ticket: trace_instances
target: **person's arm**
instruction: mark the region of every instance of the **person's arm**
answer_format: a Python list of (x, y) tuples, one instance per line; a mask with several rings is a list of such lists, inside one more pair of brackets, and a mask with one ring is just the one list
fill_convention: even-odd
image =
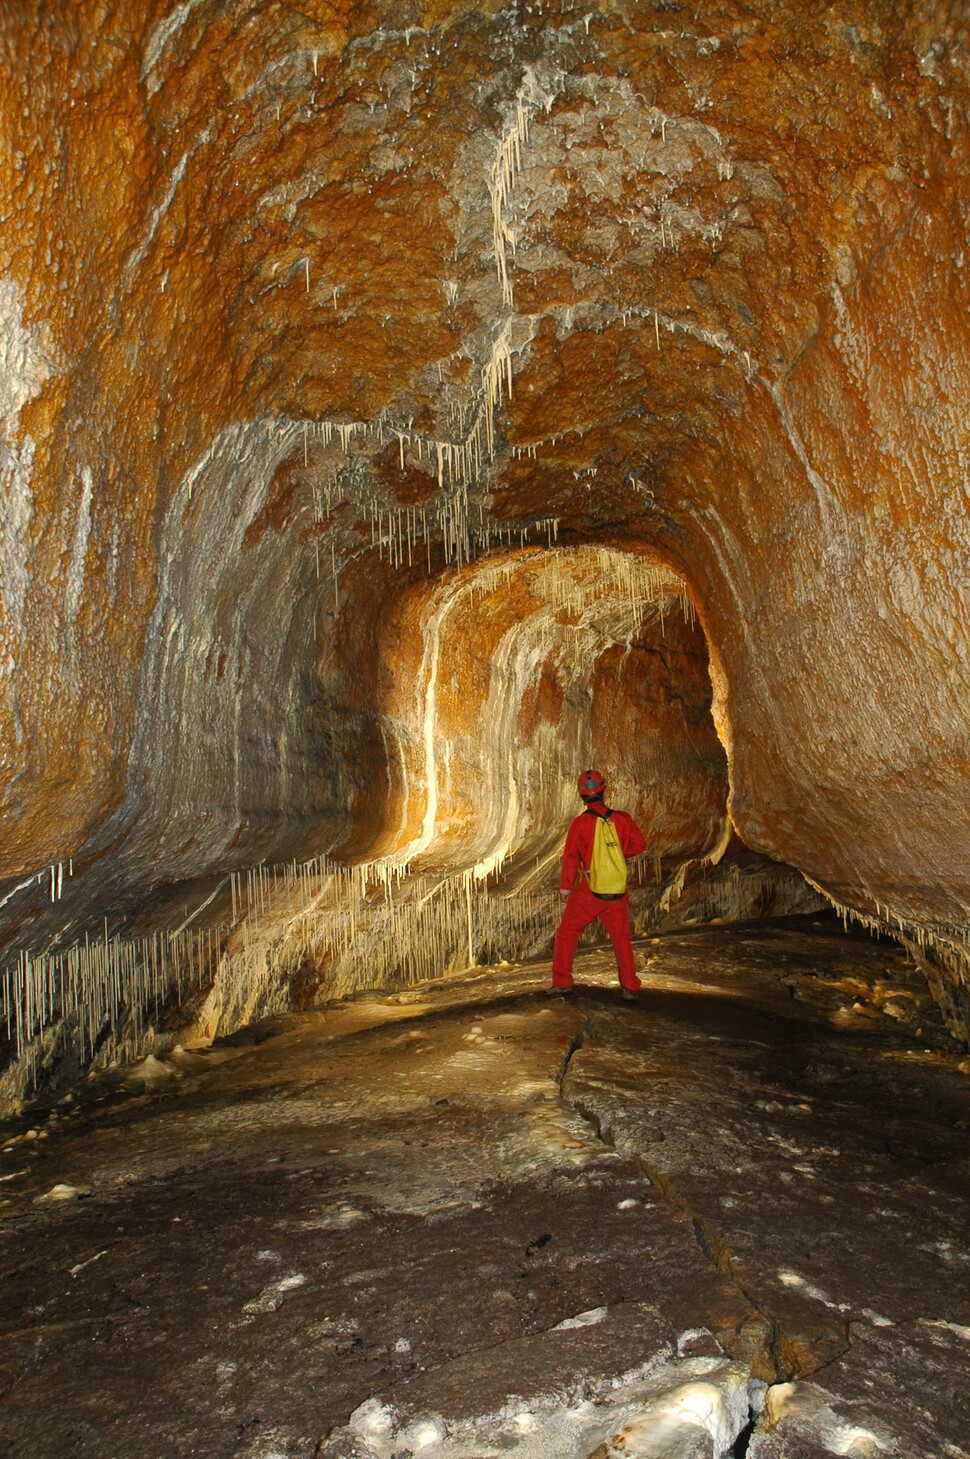
[(560, 895), (566, 899), (575, 885), (580, 865), (581, 855), (582, 817), (580, 816), (571, 823), (567, 836), (563, 855), (560, 882)]
[(646, 842), (639, 828), (630, 816), (624, 811), (620, 825), (620, 834), (621, 848), (625, 857), (629, 859), (637, 856), (646, 849)]

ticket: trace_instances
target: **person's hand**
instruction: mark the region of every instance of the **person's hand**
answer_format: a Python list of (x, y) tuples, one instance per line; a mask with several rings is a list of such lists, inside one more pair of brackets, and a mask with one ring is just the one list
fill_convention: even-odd
[(561, 888), (559, 894), (562, 900), (567, 901), (571, 894), (571, 889)]

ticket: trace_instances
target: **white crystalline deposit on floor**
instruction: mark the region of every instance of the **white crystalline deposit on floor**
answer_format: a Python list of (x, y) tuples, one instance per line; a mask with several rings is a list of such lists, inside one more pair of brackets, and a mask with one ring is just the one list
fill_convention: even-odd
[(537, 1011), (523, 1014), (507, 1013), (482, 1018), (471, 1027), (471, 1033), (492, 1040), (523, 1038), (536, 1036), (536, 1020), (553, 1018), (553, 1011), (547, 1007)]
[[(403, 1423), (393, 1409), (372, 1397), (355, 1411), (345, 1429), (331, 1435), (322, 1452), (333, 1459), (347, 1446), (361, 1459), (391, 1459), (403, 1450), (426, 1459), (497, 1459), (513, 1453), (519, 1459), (668, 1459), (727, 1459), (763, 1387), (749, 1382), (749, 1372), (744, 1366), (709, 1357), (665, 1365), (646, 1379), (628, 1383), (597, 1402), (579, 1396), (564, 1407), (561, 1394), (524, 1405), (516, 1399), (501, 1411), (448, 1428), (439, 1415), (431, 1414)], [(597, 1322), (596, 1309), (562, 1326)]]
[(556, 1325), (552, 1331), (559, 1331), (572, 1330), (588, 1326), (596, 1325), (603, 1321), (607, 1315), (609, 1309), (604, 1306), (599, 1306), (566, 1319)]
[(90, 1188), (78, 1186), (66, 1183), (56, 1183), (45, 1193), (35, 1198), (35, 1204), (49, 1204), (77, 1199), (90, 1194)]
[(970, 1343), (970, 1326), (958, 1324), (942, 1320), (920, 1318), (918, 1321), (920, 1325), (928, 1328), (951, 1332)]
[(854, 1459), (878, 1459), (881, 1455), (898, 1453), (898, 1447), (892, 1436), (841, 1417), (832, 1409), (833, 1395), (813, 1382), (791, 1382), (772, 1385), (767, 1391), (762, 1426), (767, 1432), (754, 1435), (750, 1451), (752, 1458), (782, 1456), (787, 1452), (786, 1439), (810, 1440), (832, 1455), (850, 1456)]
[(547, 1102), (522, 1109), (516, 1131), (501, 1142), (500, 1153), (507, 1168), (518, 1175), (543, 1168), (554, 1168), (564, 1161), (580, 1166), (594, 1157), (603, 1158), (603, 1147), (588, 1125), (559, 1102)]
[(305, 1285), (306, 1277), (300, 1273), (293, 1273), (265, 1286), (256, 1297), (245, 1303), (243, 1310), (244, 1315), (243, 1322), (256, 1315), (277, 1310), (281, 1306), (287, 1292)]

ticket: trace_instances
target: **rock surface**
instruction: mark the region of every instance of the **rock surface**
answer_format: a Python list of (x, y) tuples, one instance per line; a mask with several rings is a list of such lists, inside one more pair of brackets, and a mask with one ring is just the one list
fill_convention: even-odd
[[(224, 5), (220, 0), (120, 0), (110, 5), (55, 1), (0, 11), (8, 85), (0, 102), (4, 228), (0, 248), (3, 613), (2, 872), (19, 948), (48, 945), (35, 878), (70, 867), (80, 885), (60, 927), (99, 917), (144, 887), (344, 845), (361, 854), (403, 807), (374, 689), (375, 635), (416, 582), (443, 583), (468, 558), (591, 545), (649, 554), (679, 574), (699, 612), (713, 662), (716, 719), (730, 766), (730, 815), (749, 846), (804, 870), (841, 903), (931, 940), (951, 1023), (966, 1030), (964, 968), (968, 865), (966, 413), (968, 389), (966, 18), (959, 6), (856, 0), (824, 14), (795, 4), (543, 4), (507, 9), (458, 3)], [(425, 623), (400, 609), (401, 660), (422, 656)], [(711, 807), (702, 804), (685, 837), (704, 841)]]
[(853, 1349), (822, 1373), (820, 1382), (787, 1384), (768, 1389), (765, 1410), (754, 1430), (748, 1452), (752, 1459), (823, 1459), (833, 1453), (876, 1457), (881, 1454), (938, 1455), (943, 1459), (960, 1459), (967, 1451), (967, 1436), (970, 1423), (970, 1388), (966, 1379), (970, 1360), (970, 1327), (941, 1320), (922, 1319), (895, 1327), (857, 1328)]
[[(696, 931), (640, 946), (646, 990), (634, 1008), (621, 1002), (609, 958), (596, 949), (581, 956), (574, 1000), (547, 999), (548, 965), (483, 970), (396, 995), (367, 997), (284, 1020), (163, 1060), (172, 1077), (160, 1085), (135, 1068), (87, 1080), (58, 1103), (25, 1111), (0, 1155), (1, 1455), (15, 1459), (105, 1452), (127, 1459), (160, 1453), (377, 1459), (418, 1451), (432, 1459), (527, 1458), (726, 1459), (756, 1424), (748, 1452), (770, 1459), (870, 1452), (836, 1444), (870, 1434), (909, 1459), (960, 1456), (967, 1425), (967, 1232), (970, 1125), (967, 1080), (929, 1003), (920, 1034), (878, 1006), (890, 984), (899, 998), (919, 983), (899, 950), (798, 920), (768, 928)], [(848, 980), (863, 1015), (845, 1016)]]

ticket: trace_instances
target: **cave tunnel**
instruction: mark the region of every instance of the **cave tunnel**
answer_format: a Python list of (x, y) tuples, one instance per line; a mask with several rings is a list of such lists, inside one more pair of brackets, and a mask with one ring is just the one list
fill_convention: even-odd
[[(970, 479), (970, 36), (965, 6), (945, 0), (849, 0), (838, 8), (774, 0), (544, 0), (500, 6), (460, 0), (1, 0), (0, 225), (0, 783), (0, 1456), (231, 1459), (825, 1459), (960, 1459), (970, 1455), (970, 707), (967, 483)], [(570, 994), (550, 985), (564, 843), (590, 766), (643, 833), (627, 885), (639, 991), (623, 989), (600, 921), (582, 935)]]

